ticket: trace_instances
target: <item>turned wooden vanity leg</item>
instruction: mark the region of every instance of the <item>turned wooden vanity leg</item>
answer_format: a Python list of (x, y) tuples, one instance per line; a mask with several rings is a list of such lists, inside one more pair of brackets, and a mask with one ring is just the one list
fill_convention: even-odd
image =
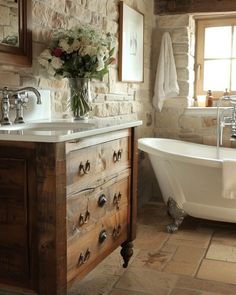
[(123, 266), (125, 268), (127, 268), (129, 261), (133, 254), (133, 243), (131, 242), (125, 242), (121, 244), (122, 249), (121, 249), (120, 253), (123, 258), (124, 261)]

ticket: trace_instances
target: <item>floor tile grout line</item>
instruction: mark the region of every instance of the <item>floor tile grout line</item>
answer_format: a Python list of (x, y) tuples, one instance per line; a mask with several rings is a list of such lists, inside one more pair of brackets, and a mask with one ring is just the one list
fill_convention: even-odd
[(200, 262), (198, 267), (194, 276), (194, 278), (198, 278), (197, 276), (202, 265), (204, 259), (206, 259), (206, 256), (209, 249), (210, 248), (214, 233), (215, 233), (215, 230), (214, 230), (211, 235), (208, 245), (205, 252), (205, 256), (204, 254), (203, 257)]
[[(167, 262), (162, 268), (161, 271), (164, 272), (166, 272), (164, 270), (168, 264), (172, 259), (175, 255), (179, 247), (180, 246), (176, 246), (175, 252), (174, 250), (173, 253), (171, 253), (170, 257)], [(162, 244), (166, 244), (169, 240), (171, 236), (171, 234), (169, 234), (168, 239), (165, 241), (166, 242)]]

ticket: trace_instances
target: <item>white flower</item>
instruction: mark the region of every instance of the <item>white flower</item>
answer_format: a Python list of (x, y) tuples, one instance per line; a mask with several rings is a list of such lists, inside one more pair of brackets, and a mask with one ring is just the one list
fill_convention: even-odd
[(105, 55), (104, 51), (101, 49), (100, 48), (97, 54), (97, 59), (100, 60), (98, 59), (103, 59)]
[(51, 60), (51, 64), (50, 62), (51, 66), (55, 69), (59, 69), (62, 68), (63, 64), (63, 62), (60, 58), (53, 56)]
[(97, 54), (97, 48), (93, 46), (86, 46), (85, 49), (85, 53), (91, 56), (93, 56)]
[(101, 50), (100, 49), (97, 55), (98, 63), (97, 71), (99, 71), (103, 70), (105, 66), (103, 58), (104, 58), (104, 52)]
[(59, 47), (64, 51), (68, 53), (71, 53), (73, 51), (71, 47), (68, 43), (68, 40), (66, 39), (61, 39), (59, 42)]
[(80, 55), (83, 56), (87, 55), (92, 56), (96, 54), (96, 48), (95, 48), (91, 46), (82, 46), (79, 51)]
[(48, 69), (49, 63), (49, 61), (47, 59), (41, 58), (39, 56), (38, 61), (42, 66), (43, 67), (47, 69)]
[(97, 78), (97, 72), (100, 72), (102, 77), (106, 71), (102, 72), (101, 71), (107, 68), (109, 63), (110, 53), (109, 49), (111, 48), (110, 41), (110, 35), (105, 35), (101, 32), (88, 26), (82, 26), (80, 27), (69, 30), (60, 29), (53, 34), (53, 39), (49, 47), (42, 52), (38, 59), (39, 63), (47, 70), (48, 74), (57, 78), (60, 77), (72, 77), (83, 76), (91, 78)]
[(105, 58), (108, 59), (109, 57), (109, 51), (106, 47), (105, 49)]
[(78, 51), (80, 47), (80, 43), (79, 40), (75, 39), (74, 40), (71, 46), (73, 52), (74, 51)]
[(40, 54), (40, 58), (43, 59), (48, 60), (52, 58), (52, 57), (50, 49), (47, 49), (43, 50), (44, 51)]
[(54, 76), (56, 73), (55, 69), (50, 65), (49, 64), (48, 70), (47, 68), (48, 73), (50, 76)]
[(38, 61), (42, 66), (43, 67), (47, 69), (48, 69), (50, 62), (52, 58), (52, 57), (51, 53), (49, 49), (45, 49), (40, 55), (38, 58)]
[(100, 71), (104, 69), (105, 65), (103, 60), (98, 60), (98, 66), (96, 70), (96, 71)]

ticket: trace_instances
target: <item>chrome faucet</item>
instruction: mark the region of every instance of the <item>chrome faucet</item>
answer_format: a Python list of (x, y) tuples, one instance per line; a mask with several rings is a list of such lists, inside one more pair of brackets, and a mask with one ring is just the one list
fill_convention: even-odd
[(32, 92), (35, 94), (37, 101), (36, 99), (37, 104), (41, 104), (42, 103), (41, 98), (41, 96), (39, 92), (36, 88), (32, 87), (26, 87), (16, 90), (10, 90), (6, 87), (1, 90), (0, 91), (3, 95), (1, 103), (2, 118), (1, 119), (1, 125), (10, 125), (11, 123), (9, 118), (10, 104), (11, 106), (10, 101), (13, 100), (13, 106), (16, 110), (16, 117), (14, 121), (15, 124), (24, 123), (23, 115), (23, 111), (24, 107), (28, 101), (28, 99), (26, 93), (28, 92)]
[(22, 88), (13, 92), (12, 92), (11, 96), (16, 100), (14, 101), (16, 112), (16, 117), (14, 121), (15, 124), (24, 123), (23, 115), (23, 111), (24, 107), (28, 101), (28, 98), (26, 94), (24, 93), (29, 92), (33, 92), (35, 95), (37, 100), (36, 101), (37, 104), (42, 104), (41, 97), (41, 96), (38, 90), (33, 87), (26, 87)]
[[(229, 126), (231, 126), (231, 138), (236, 138), (236, 96), (224, 96), (219, 99), (219, 101), (217, 105), (217, 147), (219, 147), (223, 142), (223, 131), (224, 127)], [(224, 110), (220, 110), (220, 102), (223, 101), (229, 101), (234, 106), (222, 108)], [(229, 115), (229, 111), (231, 111), (231, 115)]]
[(2, 115), (1, 120), (1, 125), (11, 125), (11, 122), (9, 118), (9, 112), (10, 108), (9, 95), (8, 89), (9, 88), (5, 87), (1, 90), (3, 96), (1, 102), (1, 111)]

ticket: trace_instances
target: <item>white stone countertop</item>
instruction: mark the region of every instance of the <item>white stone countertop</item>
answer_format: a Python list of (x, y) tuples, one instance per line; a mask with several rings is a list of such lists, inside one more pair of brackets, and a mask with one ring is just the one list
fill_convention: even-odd
[(7, 126), (0, 126), (0, 140), (5, 141), (16, 141), (39, 142), (60, 142), (72, 140), (86, 137), (104, 133), (142, 125), (142, 121), (138, 120), (131, 120), (113, 119), (109, 120), (105, 119), (92, 119), (77, 121), (62, 119), (64, 120), (49, 120), (33, 121), (22, 124), (13, 125)]

